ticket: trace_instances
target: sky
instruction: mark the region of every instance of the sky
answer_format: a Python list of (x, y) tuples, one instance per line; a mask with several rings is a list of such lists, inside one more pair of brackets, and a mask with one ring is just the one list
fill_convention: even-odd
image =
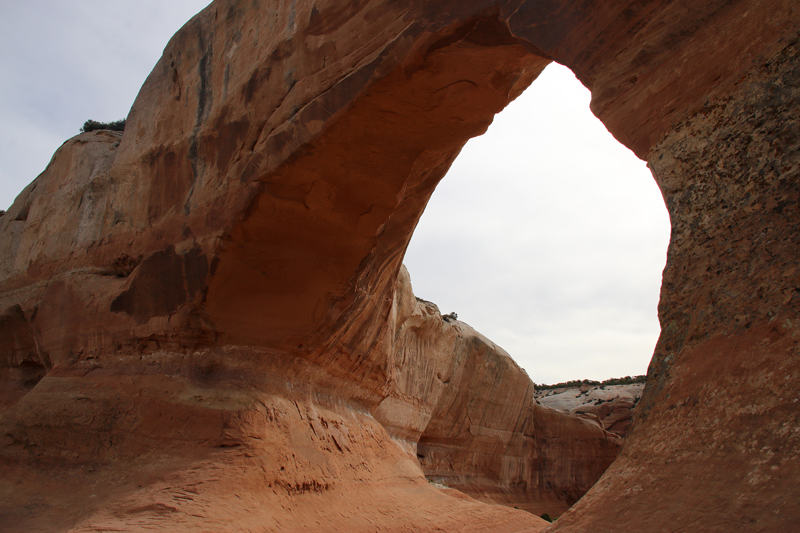
[[(405, 258), (417, 296), (435, 302), (443, 313), (451, 312), (508, 351), (537, 384), (577, 379), (604, 379), (645, 373), (659, 332), (656, 310), (669, 235), (669, 222), (663, 200), (645, 164), (615, 140), (589, 110), (589, 93), (564, 66), (550, 65), (524, 94), (498, 115), (487, 133), (470, 141), (435, 192), (415, 232)], [(44, 169), (57, 148), (80, 129), (85, 120), (112, 121), (126, 116), (141, 86), (172, 35), (207, 4), (209, 0), (139, 0), (132, 2), (101, 0), (30, 0), (6, 3), (0, 23), (0, 209), (7, 209), (18, 193)]]
[(535, 383), (554, 383), (577, 379), (600, 379), (645, 374), (659, 334), (657, 306), (670, 231), (668, 215), (661, 194), (645, 163), (616, 141), (589, 109), (590, 93), (566, 67), (552, 63), (517, 100), (496, 116), (487, 133), (469, 141), (433, 195), (411, 241), (405, 258), (415, 294), (438, 305), (443, 313), (452, 312), (507, 351), (524, 368)]

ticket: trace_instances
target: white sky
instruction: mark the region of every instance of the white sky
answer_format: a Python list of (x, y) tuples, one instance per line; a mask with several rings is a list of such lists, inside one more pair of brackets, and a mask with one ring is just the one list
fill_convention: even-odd
[[(615, 141), (588, 109), (589, 94), (567, 69), (553, 64), (523, 95), (496, 118), (487, 135), (471, 140), (435, 193), (413, 237), (406, 259), (416, 295), (438, 304), (443, 313), (452, 312), (507, 350), (538, 384), (582, 378), (599, 379), (645, 373), (658, 335), (657, 302), (669, 235), (669, 222), (661, 196), (644, 163)], [(140, 0), (127, 2), (104, 0), (28, 0), (5, 3), (0, 33), (0, 210), (9, 207), (17, 194), (45, 168), (54, 151), (88, 119), (110, 121), (125, 117), (140, 87), (173, 33), (207, 4), (209, 0)]]

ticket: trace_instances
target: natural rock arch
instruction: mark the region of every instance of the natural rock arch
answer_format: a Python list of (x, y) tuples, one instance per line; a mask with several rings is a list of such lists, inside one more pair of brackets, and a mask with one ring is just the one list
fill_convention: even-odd
[[(118, 149), (115, 137), (81, 148), (103, 163), (81, 170), (82, 159), (63, 153), (3, 217), (3, 310), (16, 352), (37, 352), (42, 367), (74, 380), (86, 370), (133, 375), (143, 373), (141, 359), (157, 357), (162, 372), (184, 372), (203, 383), (249, 373), (305, 384), (318, 397), (339, 398), (354, 409), (377, 413), (399, 378), (392, 362), (396, 286), (404, 249), (431, 192), (467, 139), (484, 131), (493, 116), (526, 87), (551, 59), (569, 66), (593, 93), (592, 110), (619, 140), (649, 162), (669, 208), (673, 229), (659, 312), (663, 331), (650, 367), (639, 419), (622, 455), (601, 481), (553, 530), (657, 530), (664, 523), (683, 522), (699, 530), (772, 530), (797, 526), (798, 410), (794, 401), (800, 378), (797, 348), (798, 97), (797, 40), (800, 17), (791, 1), (621, 2), (592, 6), (576, 2), (358, 2), (256, 3), (217, 0), (176, 34), (136, 100)], [(42, 386), (25, 398), (28, 422), (17, 405), (5, 424), (33, 439), (35, 420), (54, 416)], [(75, 440), (66, 448), (80, 450), (86, 445)], [(48, 209), (44, 198), (62, 199)]]

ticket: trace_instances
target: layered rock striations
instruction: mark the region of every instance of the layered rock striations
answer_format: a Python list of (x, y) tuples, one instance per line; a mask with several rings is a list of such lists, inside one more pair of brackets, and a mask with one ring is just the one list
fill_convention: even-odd
[[(397, 347), (414, 337), (398, 324), (396, 297), (403, 252), (430, 194), (468, 138), (476, 135), (553, 60), (566, 64), (592, 92), (592, 110), (618, 139), (649, 163), (671, 214), (672, 234), (659, 311), (662, 328), (633, 430), (617, 462), (551, 531), (663, 531), (686, 526), (699, 531), (791, 531), (800, 528), (797, 398), (800, 376), (797, 345), (798, 101), (797, 48), (800, 14), (791, 0), (576, 3), (478, 0), (469, 2), (299, 2), (216, 0), (175, 35), (133, 104), (124, 135), (89, 133), (70, 140), (0, 220), (0, 308), (2, 403), (2, 523), (21, 530), (144, 528), (167, 524), (174, 528), (371, 529), (375, 523), (409, 529), (516, 530), (543, 525), (528, 515), (439, 492), (424, 481), (408, 444), (419, 435), (418, 450), (433, 471), (467, 485), (480, 485), (481, 472), (500, 472), (501, 480), (526, 479), (526, 492), (542, 485), (526, 475), (517, 451), (526, 443), (524, 424), (499, 429), (480, 413), (495, 413), (502, 401), (525, 411), (520, 397), (487, 390), (478, 368), (520, 384), (521, 380), (477, 340), (461, 375), (444, 361), (425, 363), (438, 372), (414, 378)], [(458, 444), (461, 463), (441, 474), (448, 438)]]

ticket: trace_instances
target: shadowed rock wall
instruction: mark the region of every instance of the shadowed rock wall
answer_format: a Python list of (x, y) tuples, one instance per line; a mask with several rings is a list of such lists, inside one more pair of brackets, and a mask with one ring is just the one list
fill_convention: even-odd
[[(375, 454), (375, 464), (394, 459), (377, 451), (385, 441), (362, 414), (379, 412), (398, 390), (392, 321), (393, 301), (403, 252), (431, 192), (467, 139), (477, 134), (554, 59), (569, 66), (593, 94), (592, 109), (618, 139), (650, 163), (670, 211), (673, 231), (659, 312), (663, 331), (654, 355), (639, 417), (620, 460), (573, 510), (552, 527), (558, 531), (662, 531), (687, 522), (700, 531), (797, 530), (797, 380), (800, 373), (796, 340), (797, 123), (796, 43), (800, 16), (791, 0), (619, 1), (594, 5), (572, 1), (300, 2), (217, 0), (176, 34), (134, 103), (124, 136), (86, 133), (71, 140), (0, 220), (0, 330), (5, 334), (1, 361), (6, 382), (3, 452), (10, 478), (41, 480), (9, 493), (20, 500), (46, 482), (24, 469), (43, 462), (115, 461), (158, 442), (207, 443), (202, 460), (217, 452), (246, 463), (248, 452), (222, 451), (263, 434), (240, 416), (294, 397), (298, 424), (307, 424), (306, 410), (322, 404), (362, 437), (354, 456)], [(321, 435), (310, 422), (285, 448), (308, 450), (286, 491), (319, 494), (331, 470), (320, 467)], [(129, 507), (152, 518), (178, 506), (156, 500)], [(392, 419), (393, 430), (407, 436), (423, 430)], [(346, 469), (355, 481), (365, 479), (355, 458)], [(411, 524), (399, 509), (385, 523)], [(272, 459), (263, 463), (264, 472), (286, 472)], [(78, 513), (69, 501), (48, 512)], [(401, 474), (391, 468), (379, 474), (388, 479)]]

